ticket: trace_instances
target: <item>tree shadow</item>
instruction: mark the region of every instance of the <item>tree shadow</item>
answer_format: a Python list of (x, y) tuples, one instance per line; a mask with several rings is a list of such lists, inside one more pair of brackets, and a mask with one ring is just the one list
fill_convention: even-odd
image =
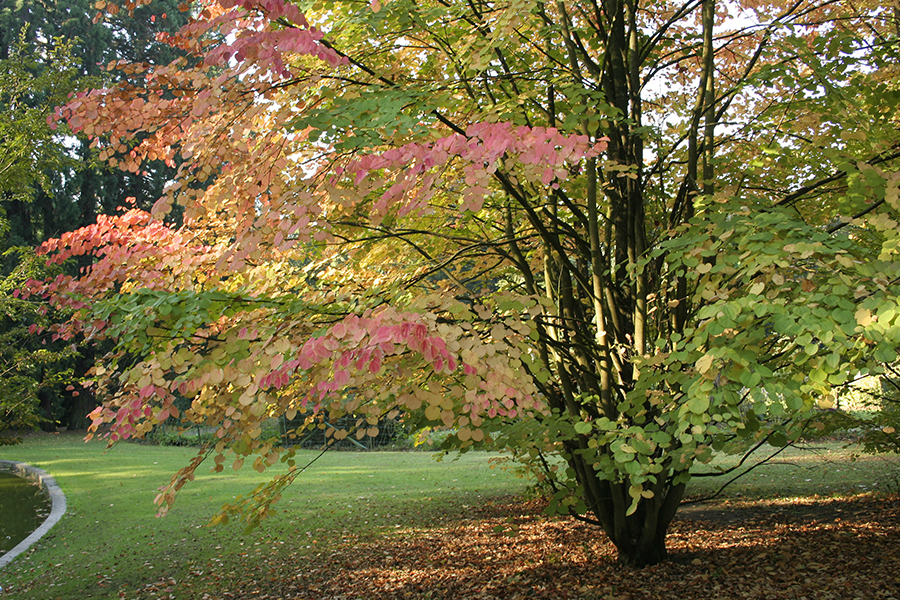
[(850, 499), (808, 500), (789, 503), (751, 503), (727, 518), (702, 519), (682, 517), (673, 523), (669, 539), (670, 561), (641, 570), (622, 568), (615, 563), (615, 551), (596, 528), (566, 519), (551, 519), (534, 512), (532, 507), (515, 515), (475, 514), (471, 520), (440, 528), (403, 531), (401, 535), (336, 550), (317, 568), (313, 578), (300, 573), (279, 583), (279, 591), (289, 598), (437, 599), (612, 598), (764, 598), (768, 599), (825, 598), (888, 598), (896, 596), (900, 575), (900, 500), (896, 497), (859, 497)]

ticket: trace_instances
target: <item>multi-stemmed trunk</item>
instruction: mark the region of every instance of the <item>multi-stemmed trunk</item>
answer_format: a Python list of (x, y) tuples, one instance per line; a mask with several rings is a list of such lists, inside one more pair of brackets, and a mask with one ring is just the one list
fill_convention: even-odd
[[(539, 213), (527, 210), (528, 198), (517, 196), (513, 187), (506, 187), (541, 238), (543, 249), (543, 277), (536, 277), (523, 260), (517, 260), (530, 291), (550, 299), (552, 306), (540, 326), (542, 359), (554, 369), (554, 384), (541, 389), (553, 409), (575, 420), (605, 418), (615, 422), (624, 418), (618, 407), (632, 389), (638, 374), (631, 357), (643, 357), (658, 336), (682, 332), (686, 321), (685, 282), (672, 282), (681, 298), (669, 307), (671, 314), (662, 319), (666, 332), (652, 331), (648, 319), (649, 289), (657, 289), (664, 275), (646, 261), (647, 248), (644, 152), (642, 125), (642, 71), (646, 55), (641, 48), (636, 0), (610, 0), (601, 3), (599, 14), (606, 16), (603, 60), (588, 56), (569, 27), (565, 4), (557, 4), (572, 76), (577, 84), (586, 85), (587, 75), (599, 83), (607, 102), (619, 117), (610, 118), (599, 133), (609, 139), (605, 160), (618, 169), (604, 170), (592, 159), (585, 170), (585, 196), (581, 201), (584, 228), (577, 234), (554, 205)], [(670, 473), (660, 473), (649, 498), (642, 497), (636, 508), (632, 506), (627, 475), (621, 483), (599, 478), (597, 471), (580, 456), (589, 436), (567, 442), (567, 461), (583, 491), (585, 505), (618, 549), (620, 562), (639, 567), (666, 560), (665, 533), (677, 510), (684, 491), (684, 483), (674, 483)], [(688, 163), (683, 173), (681, 198), (671, 203), (670, 227), (692, 216), (695, 195), (711, 192), (715, 92), (712, 36), (714, 0), (705, 0), (702, 7), (703, 67), (688, 136)], [(654, 411), (649, 399), (631, 414)], [(587, 114), (582, 126), (585, 134), (598, 135), (590, 128)], [(597, 398), (588, 406), (581, 400), (586, 397)]]

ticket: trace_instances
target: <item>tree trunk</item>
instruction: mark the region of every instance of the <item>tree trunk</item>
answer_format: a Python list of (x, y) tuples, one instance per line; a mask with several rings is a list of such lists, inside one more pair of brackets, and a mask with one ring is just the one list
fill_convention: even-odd
[(617, 561), (620, 565), (638, 568), (655, 565), (666, 560), (668, 556), (665, 543), (666, 537), (666, 528), (657, 528), (656, 530), (637, 539), (614, 540), (618, 553)]
[(666, 488), (665, 485), (656, 486), (656, 495), (652, 498), (642, 500), (632, 515), (626, 515), (625, 508), (632, 502), (627, 491), (627, 485), (609, 485), (612, 495), (618, 494), (623, 497), (617, 503), (614, 499), (604, 503), (608, 509), (612, 508), (612, 530), (607, 529), (610, 539), (617, 548), (619, 564), (639, 568), (657, 564), (667, 559), (666, 538), (668, 528), (678, 509), (684, 492), (684, 483)]

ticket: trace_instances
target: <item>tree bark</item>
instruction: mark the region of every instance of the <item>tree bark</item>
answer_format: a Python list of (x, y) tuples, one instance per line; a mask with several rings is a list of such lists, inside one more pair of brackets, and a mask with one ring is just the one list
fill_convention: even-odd
[(625, 511), (631, 500), (628, 494), (628, 484), (607, 484), (609, 499), (601, 504), (605, 510), (614, 514), (614, 523), (612, 529), (606, 531), (618, 551), (617, 562), (622, 565), (640, 568), (657, 564), (668, 559), (666, 544), (667, 531), (680, 505), (685, 488), (684, 484), (670, 485), (664, 482), (654, 488), (655, 495), (651, 498), (643, 498), (634, 513), (627, 515)]

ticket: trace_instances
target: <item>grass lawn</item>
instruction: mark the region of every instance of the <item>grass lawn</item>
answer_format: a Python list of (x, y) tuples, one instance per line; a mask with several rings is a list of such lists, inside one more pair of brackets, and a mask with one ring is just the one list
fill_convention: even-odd
[[(419, 587), (385, 595), (365, 587), (394, 578), (436, 578), (430, 585), (439, 590), (452, 571), (439, 560), (457, 562), (454, 586), (465, 579), (475, 561), (506, 560), (510, 585), (540, 565), (570, 568), (611, 567), (611, 549), (595, 528), (540, 516), (539, 507), (509, 502), (509, 496), (521, 492), (527, 484), (506, 471), (490, 466), (491, 455), (474, 452), (438, 463), (427, 452), (329, 452), (287, 489), (275, 515), (248, 537), (237, 523), (211, 528), (203, 526), (222, 504), (267, 478), (248, 468), (216, 474), (204, 471), (182, 491), (167, 518), (157, 519), (152, 501), (158, 487), (193, 455), (190, 448), (121, 444), (107, 450), (102, 443), (83, 443), (79, 433), (29, 436), (23, 445), (0, 450), (0, 458), (25, 461), (54, 475), (68, 497), (69, 512), (47, 537), (0, 572), (5, 599), (152, 599), (337, 598), (426, 597)], [(734, 499), (841, 497), (874, 490), (897, 492), (898, 461), (866, 456), (856, 460), (839, 443), (823, 443), (808, 451), (790, 449), (729, 487), (722, 497)], [(718, 542), (730, 526), (698, 536), (691, 527), (681, 524), (673, 529), (673, 544), (710, 544), (735, 547), (731, 541)], [(692, 482), (687, 494), (696, 497), (711, 493), (723, 482), (703, 477)], [(366, 591), (345, 596), (340, 583), (348, 576)], [(569, 572), (547, 576), (562, 583), (566, 575), (583, 581), (589, 575)], [(470, 597), (458, 587), (443, 597)], [(339, 592), (317, 591), (324, 580)], [(490, 576), (493, 563), (485, 561), (480, 569)], [(453, 548), (469, 548), (463, 558)], [(316, 453), (304, 452), (300, 458), (312, 459)], [(603, 571), (610, 582), (616, 571)], [(587, 591), (574, 597), (594, 598)], [(750, 540), (756, 548), (768, 542)], [(381, 566), (369, 572), (373, 560)], [(767, 525), (760, 532), (778, 531)], [(716, 464), (728, 467), (730, 458)]]
[[(858, 449), (841, 442), (830, 441), (809, 443), (784, 449), (764, 464), (751, 470), (725, 488), (721, 498), (766, 499), (780, 499), (815, 496), (824, 497), (843, 496), (872, 492), (900, 493), (900, 457), (893, 455), (860, 455)], [(695, 477), (689, 485), (687, 495), (700, 498), (714, 493), (728, 480), (745, 469), (739, 469), (728, 475), (713, 477)], [(716, 472), (715, 466), (726, 469), (737, 464), (739, 457), (718, 457), (709, 465), (701, 466), (697, 471)], [(759, 449), (745, 465), (764, 460), (779, 449), (766, 446)]]
[[(328, 452), (295, 481), (275, 508), (280, 511), (252, 535), (245, 535), (239, 522), (211, 528), (204, 526), (222, 504), (268, 479), (249, 468), (213, 474), (202, 468), (195, 481), (185, 486), (167, 517), (157, 519), (153, 501), (158, 487), (193, 456), (192, 449), (124, 443), (107, 450), (102, 442), (83, 443), (80, 433), (29, 436), (22, 445), (1, 449), (0, 458), (26, 462), (53, 475), (68, 498), (68, 514), (37, 545), (0, 572), (4, 599), (79, 599), (131, 597), (134, 591), (166, 579), (198, 581), (190, 597), (202, 598), (204, 588), (215, 589), (221, 582), (201, 577), (216, 562), (220, 577), (237, 572), (249, 556), (273, 553), (292, 553), (294, 561), (348, 539), (365, 539), (382, 533), (394, 533), (412, 524), (436, 523), (464, 515), (468, 507), (484, 503), (488, 498), (521, 492), (525, 483), (504, 470), (490, 467), (488, 454), (475, 452), (437, 462), (426, 452)], [(298, 456), (300, 465), (316, 456), (315, 452), (305, 450)]]

